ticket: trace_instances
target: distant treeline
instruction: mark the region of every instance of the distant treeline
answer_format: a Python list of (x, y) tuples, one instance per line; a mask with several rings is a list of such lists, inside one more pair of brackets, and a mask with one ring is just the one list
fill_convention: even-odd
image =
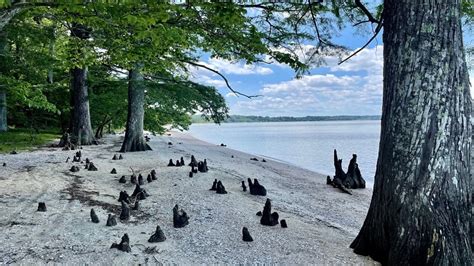
[[(351, 115), (329, 116), (308, 116), (302, 117), (280, 116), (276, 117), (264, 116), (252, 116), (234, 115), (230, 116), (222, 122), (227, 123), (253, 122), (288, 122), (311, 121), (336, 121), (359, 120), (380, 120), (382, 116), (378, 115), (352, 116)], [(204, 118), (198, 115), (192, 117), (192, 123), (207, 123), (208, 121)]]

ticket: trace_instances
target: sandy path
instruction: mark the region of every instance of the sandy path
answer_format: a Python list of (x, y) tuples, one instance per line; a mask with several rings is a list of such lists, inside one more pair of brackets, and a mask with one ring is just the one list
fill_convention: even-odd
[[(215, 263), (236, 264), (274, 264), (374, 264), (370, 259), (355, 255), (348, 246), (362, 224), (369, 204), (371, 190), (357, 190), (352, 196), (340, 193), (325, 184), (325, 177), (300, 168), (269, 160), (265, 163), (249, 160), (251, 155), (203, 142), (181, 133), (173, 132), (171, 136), (153, 137), (150, 144), (154, 151), (124, 154), (125, 160), (113, 161), (112, 156), (119, 148), (120, 136), (108, 136), (103, 145), (84, 147), (82, 156), (92, 159), (100, 171), (90, 173), (82, 168), (79, 173), (70, 173), (69, 169), (74, 163), (65, 163), (67, 156), (72, 157), (75, 152), (49, 148), (15, 155), (0, 155), (0, 163), (7, 162), (7, 167), (0, 167), (0, 244), (0, 263), (35, 264), (53, 263), (124, 264), (150, 263), (205, 264)], [(129, 183), (130, 167), (146, 176), (152, 168), (157, 170), (158, 180), (143, 186), (152, 197), (141, 202), (141, 210), (132, 214), (131, 220), (114, 227), (105, 227), (108, 212), (119, 215), (118, 192), (125, 189), (131, 194), (134, 187)], [(273, 208), (288, 224), (289, 228), (261, 226), (256, 212), (262, 210), (266, 197), (253, 196), (240, 190), (240, 182), (249, 178), (257, 178), (267, 189)], [(188, 177), (189, 167), (166, 167), (168, 160), (183, 156), (187, 164), (192, 153), (199, 160), (207, 159), (210, 172), (197, 174), (193, 179)], [(189, 226), (175, 230), (172, 225), (172, 207), (178, 203), (191, 217)], [(125, 253), (108, 249), (113, 242), (118, 242), (124, 233), (128, 233), (131, 239), (132, 253)], [(150, 244), (146, 241), (155, 229), (159, 224), (168, 238), (164, 243)], [(229, 193), (225, 195), (218, 195), (208, 190), (215, 178), (220, 179)], [(249, 243), (241, 241), (241, 228), (247, 226), (255, 242)], [(90, 222), (89, 212), (93, 206), (101, 221), (98, 225)], [(49, 210), (44, 213), (36, 212), (38, 201), (45, 201)], [(157, 246), (158, 253), (148, 254), (144, 252), (145, 248)], [(120, 184), (117, 179), (122, 175), (127, 175), (127, 184)], [(112, 167), (117, 169), (118, 175), (110, 174)], [(168, 141), (174, 142), (170, 147)]]

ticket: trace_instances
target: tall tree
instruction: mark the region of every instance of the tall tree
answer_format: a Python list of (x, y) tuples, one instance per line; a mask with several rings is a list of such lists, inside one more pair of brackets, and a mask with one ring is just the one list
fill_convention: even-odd
[(373, 195), (369, 211), (360, 233), (351, 245), (355, 252), (362, 255), (368, 255), (384, 264), (426, 265), (473, 265), (470, 222), (473, 218), (470, 178), (471, 124), (471, 98), (469, 90), (469, 81), (464, 52), (461, 25), (461, 0), (450, 1), (436, 0), (385, 0), (383, 12), (384, 71), (382, 123), (378, 160)]
[(141, 66), (137, 65), (135, 68), (129, 71), (128, 94), (128, 111), (125, 137), (120, 152), (135, 151), (142, 151), (151, 150), (150, 146), (146, 142), (143, 135), (144, 121), (145, 88), (143, 76), (140, 71)]
[[(0, 132), (7, 131), (7, 108), (6, 93), (6, 89), (4, 84), (0, 84)], [(6, 55), (7, 51), (7, 43), (6, 39), (5, 32), (4, 32), (0, 30), (0, 61), (5, 62)]]
[[(86, 145), (97, 144), (92, 129), (90, 116), (87, 81), (87, 67), (83, 65), (81, 66), (75, 66), (70, 69), (71, 79), (71, 106), (72, 106), (70, 126), (71, 140), (74, 144), (81, 145)], [(78, 23), (72, 23), (71, 30), (71, 38), (77, 38), (81, 41), (86, 41), (90, 36), (90, 29)], [(82, 56), (80, 47), (78, 50), (79, 56)]]

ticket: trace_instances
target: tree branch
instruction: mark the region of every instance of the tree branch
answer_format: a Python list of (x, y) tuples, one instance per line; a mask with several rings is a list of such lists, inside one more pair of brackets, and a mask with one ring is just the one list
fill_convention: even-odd
[(364, 45), (360, 48), (357, 50), (352, 54), (337, 64), (340, 65), (348, 60), (357, 54), (368, 46), (376, 37), (381, 30), (383, 26), (383, 24), (384, 23), (380, 22), (375, 30), (374, 35), (367, 41), (365, 45)]
[(320, 43), (327, 44), (325, 45), (329, 44), (324, 40), (321, 37), (319, 29), (317, 25), (316, 18), (314, 12), (312, 8), (312, 5), (311, 0), (308, 0), (309, 8), (313, 23), (314, 26), (316, 31), (317, 37)]
[(381, 20), (379, 20), (375, 19), (368, 9), (364, 6), (360, 0), (355, 0), (355, 3), (358, 8), (365, 14), (370, 22), (374, 23), (381, 24)]
[(229, 82), (225, 76), (218, 71), (216, 70), (201, 64), (189, 61), (182, 61), (185, 63), (198, 67), (206, 69), (220, 76), (225, 82), (227, 87), (230, 91), (238, 96), (239, 95), (243, 96), (250, 99), (253, 98), (263, 96), (261, 95), (250, 95), (244, 94), (240, 92), (235, 90), (231, 87)]

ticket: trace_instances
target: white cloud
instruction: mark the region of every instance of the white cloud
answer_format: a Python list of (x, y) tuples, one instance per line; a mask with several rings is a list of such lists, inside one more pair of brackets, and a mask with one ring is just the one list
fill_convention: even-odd
[[(338, 57), (327, 57), (328, 69), (328, 74), (320, 74), (306, 75), (301, 78), (277, 83), (265, 84), (259, 92), (263, 97), (251, 100), (243, 99), (238, 101), (235, 105), (231, 106), (232, 113), (237, 114), (282, 115), (288, 115), (297, 116), (308, 115), (365, 114), (381, 114), (382, 93), (383, 47), (379, 46), (374, 48), (365, 50), (352, 59), (341, 65), (337, 65)], [(334, 72), (342, 72), (347, 74), (338, 74)]]
[[(219, 71), (221, 74), (226, 75), (232, 74), (237, 75), (268, 75), (273, 73), (273, 70), (267, 67), (263, 67), (258, 65), (249, 65), (242, 62), (234, 62), (222, 59), (215, 58), (211, 58), (206, 62), (200, 61), (199, 64), (203, 65), (212, 69)], [(200, 67), (193, 66), (189, 65), (188, 68), (190, 75), (190, 79), (195, 82), (206, 85), (213, 86), (217, 88), (225, 88), (227, 87), (224, 79), (217, 74), (207, 69)], [(239, 81), (236, 82), (232, 82), (232, 86), (233, 85), (240, 83)]]
[(206, 62), (199, 62), (204, 65), (220, 72), (224, 74), (249, 75), (268, 75), (273, 73), (272, 69), (267, 67), (263, 67), (258, 65), (249, 65), (242, 62), (234, 62), (227, 60), (216, 58), (211, 58)]
[(469, 73), (470, 77), (470, 87), (471, 97), (473, 97), (474, 99), (474, 71), (470, 71)]

